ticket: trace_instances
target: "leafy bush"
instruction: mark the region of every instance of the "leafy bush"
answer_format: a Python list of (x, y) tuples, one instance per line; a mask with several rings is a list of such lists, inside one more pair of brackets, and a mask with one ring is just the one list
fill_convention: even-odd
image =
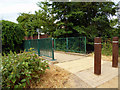
[[(102, 48), (102, 54), (104, 55), (108, 55), (106, 56), (111, 55), (112, 55), (112, 42), (109, 40), (107, 40), (107, 41), (103, 43)], [(120, 55), (120, 39), (119, 41), (119, 57)]]
[(18, 24), (8, 21), (2, 20), (2, 51), (3, 53), (7, 53), (11, 50), (12, 51), (19, 52), (19, 51), (22, 47), (21, 48), (22, 44), (21, 46), (24, 36), (24, 32), (21, 26)]
[(108, 56), (108, 55), (112, 55), (112, 43), (110, 39), (105, 40), (102, 44), (102, 54)]
[(9, 53), (7, 57), (4, 53), (4, 56), (2, 56), (2, 87), (13, 88), (24, 88), (29, 87), (32, 79), (36, 79), (38, 80), (40, 79), (39, 76), (44, 73), (46, 69), (49, 69), (48, 62), (39, 58), (38, 57), (36, 54), (32, 54), (35, 52), (33, 51), (31, 51), (31, 48), (29, 52), (24, 52), (19, 54), (19, 55), (15, 53), (11, 52), (10, 51), (10, 55)]

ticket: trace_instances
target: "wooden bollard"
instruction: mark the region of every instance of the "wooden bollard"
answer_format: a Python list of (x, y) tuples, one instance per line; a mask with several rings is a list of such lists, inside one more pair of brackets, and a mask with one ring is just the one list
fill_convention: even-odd
[(119, 51), (118, 44), (118, 37), (113, 37), (113, 41), (112, 44), (113, 42), (112, 47), (112, 67), (118, 67), (118, 51), (119, 53), (118, 49)]
[(101, 73), (101, 38), (100, 37), (96, 37), (94, 40), (94, 74), (100, 75)]

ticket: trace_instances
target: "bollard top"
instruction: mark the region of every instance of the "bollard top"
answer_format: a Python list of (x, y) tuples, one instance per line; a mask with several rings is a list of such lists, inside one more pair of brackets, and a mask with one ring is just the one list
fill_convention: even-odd
[(94, 39), (94, 43), (101, 43), (101, 37), (95, 37)]
[(119, 40), (118, 37), (113, 37), (113, 41), (118, 41)]

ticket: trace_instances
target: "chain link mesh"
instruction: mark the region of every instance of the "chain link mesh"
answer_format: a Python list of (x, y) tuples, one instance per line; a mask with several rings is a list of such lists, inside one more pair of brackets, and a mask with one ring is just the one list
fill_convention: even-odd
[(66, 51), (75, 52), (86, 53), (86, 37), (70, 37), (68, 38), (60, 38), (54, 39), (54, 43), (55, 45), (54, 46), (55, 50)]

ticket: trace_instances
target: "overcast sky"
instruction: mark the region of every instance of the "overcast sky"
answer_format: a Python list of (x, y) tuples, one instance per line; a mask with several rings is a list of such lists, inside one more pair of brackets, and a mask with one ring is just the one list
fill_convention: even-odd
[[(19, 15), (19, 13), (24, 13), (22, 12), (26, 13), (30, 12), (33, 13), (38, 10), (39, 10), (39, 7), (35, 4), (40, 1), (46, 1), (44, 0), (0, 0), (0, 20), (8, 20), (14, 22), (18, 22), (16, 20)], [(120, 0), (111, 0), (114, 1), (116, 3), (120, 2), (118, 1)]]

